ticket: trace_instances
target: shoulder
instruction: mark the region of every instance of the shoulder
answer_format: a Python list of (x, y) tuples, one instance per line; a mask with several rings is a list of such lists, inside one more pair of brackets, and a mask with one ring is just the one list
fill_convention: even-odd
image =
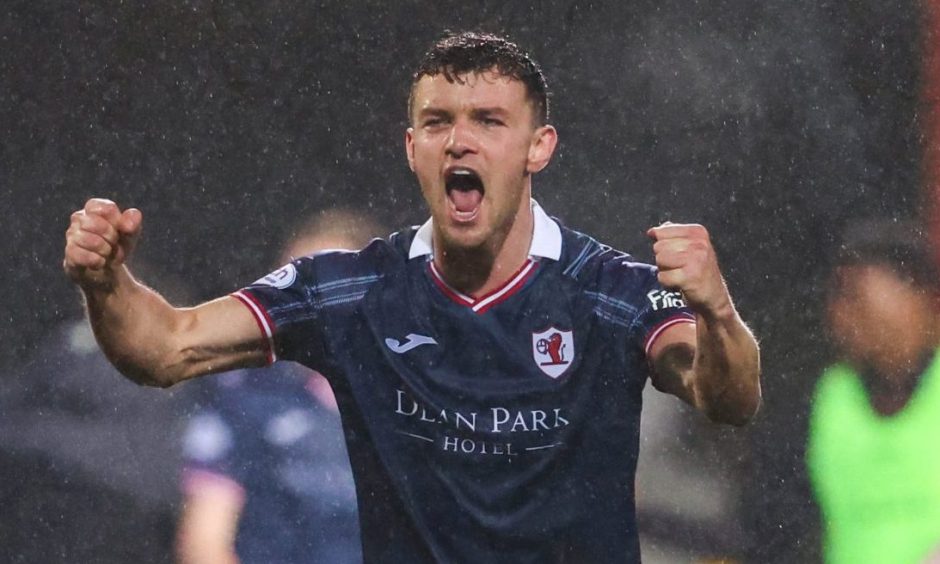
[(636, 261), (630, 254), (613, 248), (584, 233), (562, 227), (562, 251), (555, 268), (564, 285), (583, 298), (586, 306), (590, 308), (604, 324), (633, 330), (646, 318), (645, 313), (654, 309), (654, 316), (685, 305), (672, 296), (659, 296), (656, 292), (662, 289), (657, 280), (657, 269), (653, 266)]
[(251, 287), (268, 286), (276, 289), (293, 291), (318, 307), (335, 303), (344, 303), (356, 296), (361, 298), (373, 285), (403, 266), (407, 255), (402, 250), (402, 234), (396, 233), (385, 239), (375, 239), (359, 251), (339, 250), (327, 250), (294, 259), (289, 263), (254, 283)]
[(836, 363), (825, 369), (817, 382), (815, 390), (815, 401), (821, 401), (844, 395), (856, 389), (860, 386), (856, 373), (848, 364), (842, 363)]
[(630, 254), (607, 245), (588, 235), (562, 226), (563, 249), (559, 262), (563, 275), (579, 280), (582, 284), (596, 286), (600, 290), (606, 290), (634, 288), (645, 288), (656, 282), (657, 270), (655, 266), (637, 261)]
[(314, 274), (319, 282), (329, 282), (349, 277), (379, 276), (403, 262), (405, 256), (401, 249), (401, 233), (396, 233), (385, 239), (374, 239), (365, 247), (359, 251), (339, 250), (326, 250), (302, 257), (292, 262), (301, 273)]

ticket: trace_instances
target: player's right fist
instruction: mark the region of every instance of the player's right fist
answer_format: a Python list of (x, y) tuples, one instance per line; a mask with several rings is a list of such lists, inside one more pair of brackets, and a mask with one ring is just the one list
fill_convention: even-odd
[(106, 199), (93, 198), (87, 201), (84, 207), (71, 215), (71, 222), (66, 234), (65, 255), (63, 265), (66, 273), (73, 281), (84, 287), (110, 286), (113, 281), (114, 269), (122, 264), (131, 253), (142, 225), (142, 215), (139, 210), (131, 208), (122, 212), (114, 202)]

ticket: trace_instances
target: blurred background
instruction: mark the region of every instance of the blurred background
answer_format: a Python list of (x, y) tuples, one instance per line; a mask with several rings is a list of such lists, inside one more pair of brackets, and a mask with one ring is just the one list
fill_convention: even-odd
[[(145, 281), (161, 290), (185, 285), (177, 300), (201, 300), (237, 289), (267, 272), (288, 226), (317, 210), (336, 205), (366, 207), (394, 227), (423, 222), (426, 211), (404, 157), (405, 104), (412, 65), (443, 29), (479, 28), (508, 34), (541, 63), (553, 91), (551, 120), (561, 133), (555, 161), (534, 180), (535, 196), (550, 214), (644, 260), (652, 259), (645, 229), (664, 220), (703, 223), (709, 228), (738, 308), (762, 342), (765, 404), (755, 423), (744, 429), (715, 428), (671, 398), (651, 398), (641, 457), (640, 508), (645, 554), (655, 563), (725, 555), (747, 562), (813, 562), (819, 558), (819, 519), (806, 483), (803, 456), (812, 386), (831, 355), (822, 321), (822, 280), (842, 226), (858, 218), (927, 218), (932, 188), (932, 107), (940, 80), (930, 34), (940, 30), (936, 2), (766, 0), (587, 2), (465, 2), (451, 8), (440, 2), (193, 1), (172, 3), (8, 1), (0, 9), (0, 234), (7, 260), (0, 302), (3, 380), (0, 386), (0, 562), (104, 561), (109, 548), (116, 562), (167, 562), (178, 504), (172, 455), (159, 456), (130, 425), (146, 426), (152, 442), (171, 452), (195, 395), (186, 384), (173, 391), (127, 389), (129, 400), (96, 405), (125, 382), (83, 360), (79, 295), (60, 271), (68, 215), (90, 196), (107, 197), (145, 213), (140, 258), (152, 267)], [(44, 428), (67, 415), (65, 426), (98, 425), (76, 440)], [(144, 405), (170, 424), (146, 425), (139, 409), (115, 406)]]

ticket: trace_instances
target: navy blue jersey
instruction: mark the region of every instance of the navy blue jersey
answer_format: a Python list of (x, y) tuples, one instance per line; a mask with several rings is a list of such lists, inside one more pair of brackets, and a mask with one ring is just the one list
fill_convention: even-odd
[(305, 368), (293, 363), (279, 363), (271, 368), (235, 371), (214, 380), (204, 406), (190, 420), (184, 439), (184, 488), (190, 491), (202, 487), (208, 481), (232, 488), (234, 494), (244, 497), (244, 504), (236, 535), (235, 550), (243, 564), (293, 564), (321, 562), (354, 564), (362, 560), (357, 521), (355, 491), (338, 414), (313, 394), (318, 377)]
[(649, 371), (646, 352), (657, 335), (673, 324), (695, 321), (678, 294), (660, 287), (654, 269), (579, 233), (559, 226), (534, 204), (535, 228), (529, 261), (501, 288), (476, 300), (449, 287), (433, 268), (430, 223), (375, 241), (361, 252), (333, 252), (297, 260), (233, 295), (248, 305), (268, 340), (270, 359), (292, 359), (317, 369), (330, 379), (339, 402), (357, 488), (365, 559), (369, 562), (623, 562), (640, 560), (633, 499), (642, 391)]

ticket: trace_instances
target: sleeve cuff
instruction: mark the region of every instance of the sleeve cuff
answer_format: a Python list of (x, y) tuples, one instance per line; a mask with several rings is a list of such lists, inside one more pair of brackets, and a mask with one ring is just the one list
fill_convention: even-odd
[(230, 295), (235, 298), (247, 307), (253, 316), (262, 334), (264, 344), (267, 363), (270, 364), (278, 360), (275, 350), (274, 341), (274, 324), (263, 305), (250, 293), (244, 290), (239, 290)]
[(648, 333), (644, 343), (644, 353), (648, 356), (656, 340), (669, 328), (682, 323), (688, 323), (695, 324), (696, 322), (694, 317), (687, 313), (683, 313), (668, 318), (655, 326)]

